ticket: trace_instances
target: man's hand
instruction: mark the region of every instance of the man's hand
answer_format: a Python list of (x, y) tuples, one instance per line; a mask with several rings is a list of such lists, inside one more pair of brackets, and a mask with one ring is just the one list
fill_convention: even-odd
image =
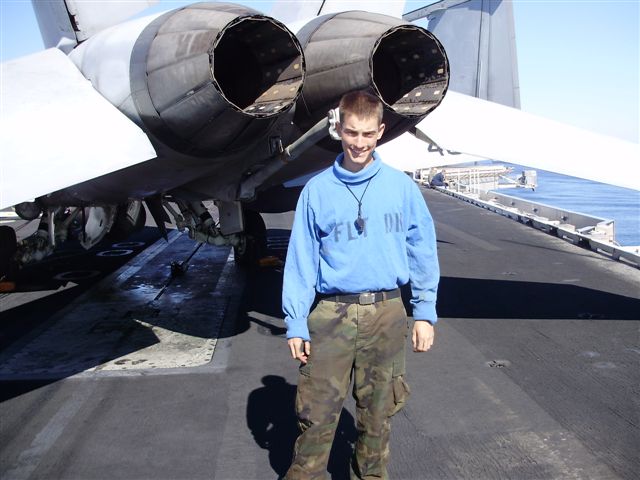
[(429, 322), (419, 320), (414, 322), (412, 337), (413, 352), (425, 352), (430, 349), (434, 341), (434, 327)]
[(309, 341), (305, 341), (301, 338), (294, 338), (288, 339), (288, 343), (292, 357), (300, 361), (304, 364), (307, 364), (307, 359), (310, 353), (311, 345)]

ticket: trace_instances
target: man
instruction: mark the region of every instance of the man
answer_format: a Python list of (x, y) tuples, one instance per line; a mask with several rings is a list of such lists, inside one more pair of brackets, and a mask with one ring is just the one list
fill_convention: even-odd
[(441, 186), (448, 187), (448, 184), (445, 180), (445, 178), (444, 171), (441, 170), (434, 175), (430, 182), (430, 187), (434, 187)]
[[(404, 380), (404, 347), (408, 329), (407, 318), (398, 287), (411, 281), (414, 322), (412, 337), (413, 351), (426, 352), (434, 342), (435, 306), (439, 273), (433, 222), (419, 189), (405, 174), (383, 164), (374, 150), (384, 131), (382, 121), (383, 107), (379, 99), (365, 92), (353, 92), (344, 96), (339, 104), (340, 122), (335, 126), (344, 147), (333, 166), (310, 180), (302, 191), (296, 210), (284, 275), (283, 300), (288, 342), (292, 357), (301, 362), (296, 401), (296, 412), (301, 433), (296, 442), (293, 462), (285, 478), (289, 480), (324, 478), (329, 454), (345, 396), (353, 376), (353, 394), (356, 400), (358, 437), (352, 463), (352, 478), (387, 478), (390, 417), (402, 408), (409, 391)], [(320, 300), (313, 312), (308, 313), (316, 297)]]

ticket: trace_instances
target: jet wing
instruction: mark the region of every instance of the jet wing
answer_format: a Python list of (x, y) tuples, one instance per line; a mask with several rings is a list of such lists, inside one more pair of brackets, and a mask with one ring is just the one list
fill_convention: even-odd
[(0, 133), (0, 209), (154, 158), (156, 154), (146, 134), (98, 93), (64, 53), (56, 49), (49, 49), (41, 52), (2, 64), (2, 78)]
[(412, 134), (407, 132), (395, 139), (377, 147), (376, 150), (381, 156), (382, 160), (397, 169), (407, 172), (414, 172), (419, 169), (424, 169), (428, 168), (487, 160), (484, 158), (444, 149), (433, 143), (429, 143), (417, 138)]
[(531, 167), (636, 190), (640, 190), (640, 145), (611, 137), (601, 135), (523, 112), (519, 110), (455, 92), (450, 90), (439, 107), (417, 125), (417, 129), (434, 141), (441, 148)]

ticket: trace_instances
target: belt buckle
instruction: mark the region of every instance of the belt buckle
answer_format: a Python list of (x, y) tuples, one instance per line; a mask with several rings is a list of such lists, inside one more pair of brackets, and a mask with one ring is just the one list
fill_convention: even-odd
[(367, 293), (361, 293), (359, 296), (359, 304), (362, 305), (370, 305), (375, 303), (375, 293), (369, 292), (365, 292)]

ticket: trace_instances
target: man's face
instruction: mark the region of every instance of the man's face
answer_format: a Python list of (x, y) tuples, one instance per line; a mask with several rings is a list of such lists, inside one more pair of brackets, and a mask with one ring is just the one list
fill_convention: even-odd
[(375, 116), (362, 118), (352, 114), (346, 114), (343, 119), (343, 122), (336, 125), (336, 129), (341, 139), (344, 153), (344, 158), (343, 167), (350, 171), (356, 172), (361, 170), (367, 166), (372, 162), (372, 154), (376, 146), (384, 131), (384, 124), (379, 124)]

